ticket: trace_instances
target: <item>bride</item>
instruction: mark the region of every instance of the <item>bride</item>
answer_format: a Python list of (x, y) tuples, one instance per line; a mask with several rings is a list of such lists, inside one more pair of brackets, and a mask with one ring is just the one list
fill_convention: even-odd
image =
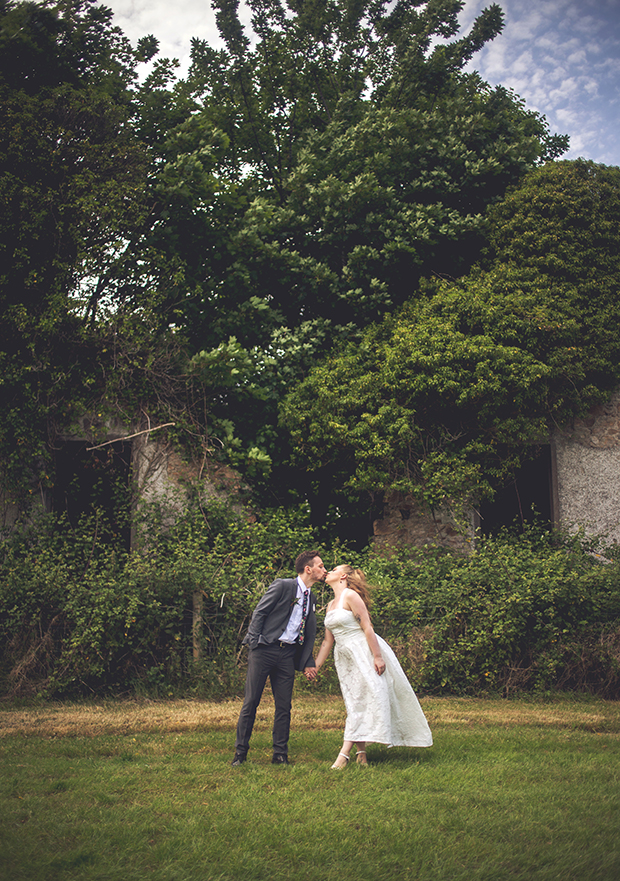
[(396, 746), (428, 747), (432, 745), (432, 734), (418, 700), (393, 651), (383, 639), (375, 634), (369, 615), (369, 587), (362, 571), (346, 565), (339, 565), (326, 575), (326, 582), (334, 591), (334, 599), (328, 604), (325, 620), (325, 637), (316, 659), (316, 670), (320, 670), (335, 642), (334, 659), (347, 714), (343, 746), (332, 768), (341, 769), (348, 764), (352, 747), (356, 745), (356, 762), (366, 765), (366, 742), (373, 742)]

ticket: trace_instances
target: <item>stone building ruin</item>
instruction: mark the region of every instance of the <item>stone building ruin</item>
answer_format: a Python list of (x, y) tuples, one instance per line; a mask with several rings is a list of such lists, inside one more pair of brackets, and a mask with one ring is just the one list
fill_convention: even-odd
[[(374, 521), (372, 540), (377, 547), (436, 545), (467, 552), (477, 532), (488, 533), (519, 518), (527, 519), (533, 505), (541, 519), (574, 531), (582, 528), (586, 534), (603, 536), (609, 543), (620, 543), (620, 390), (604, 405), (594, 408), (586, 418), (573, 420), (570, 425), (554, 431), (534, 461), (526, 463), (514, 481), (501, 492), (493, 503), (471, 511), (466, 528), (458, 528), (450, 511), (421, 512), (411, 498), (395, 493), (385, 496), (382, 516)], [(199, 483), (206, 498), (238, 499), (243, 490), (239, 474), (205, 454), (192, 461), (183, 458), (159, 428), (141, 423), (126, 425), (121, 422), (85, 416), (69, 431), (54, 439), (57, 477), (54, 487), (37, 493), (37, 501), (45, 510), (65, 510), (70, 518), (79, 516), (82, 496), (85, 500), (95, 479), (127, 481), (134, 504), (139, 499), (165, 499), (171, 512), (183, 504), (187, 492)], [(10, 497), (0, 492), (0, 528), (6, 533), (16, 520)], [(128, 548), (137, 541), (133, 528), (125, 537)]]
[(439, 511), (432, 515), (421, 512), (410, 498), (394, 493), (385, 499), (383, 516), (374, 522), (374, 542), (380, 546), (400, 545), (437, 545), (462, 551), (467, 550), (478, 531), (485, 533), (510, 524), (520, 518), (527, 519), (534, 506), (541, 519), (572, 531), (581, 529), (588, 535), (600, 535), (609, 543), (620, 543), (620, 392), (616, 392), (606, 404), (594, 408), (586, 418), (573, 420), (568, 426), (554, 431), (546, 444), (542, 444), (536, 460), (526, 463), (514, 481), (504, 488), (493, 503), (471, 512), (467, 528), (458, 529), (449, 510)]
[[(243, 489), (240, 477), (233, 469), (205, 454), (193, 459), (183, 458), (174, 445), (167, 441), (163, 429), (172, 425), (152, 426), (143, 422), (128, 425), (119, 420), (84, 415), (67, 431), (53, 437), (52, 446), (55, 463), (55, 478), (53, 486), (33, 489), (34, 504), (46, 511), (65, 512), (71, 526), (76, 526), (81, 514), (86, 511), (95, 491), (98, 504), (105, 508), (114, 523), (115, 483), (126, 488), (126, 501), (134, 507), (142, 500), (147, 502), (164, 501), (171, 515), (185, 504), (188, 494), (199, 483), (205, 499), (219, 498), (234, 502)], [(0, 491), (0, 529), (5, 533), (10, 531), (16, 520), (17, 510), (9, 495)], [(137, 535), (134, 527), (122, 526), (124, 543), (128, 549), (136, 544)]]

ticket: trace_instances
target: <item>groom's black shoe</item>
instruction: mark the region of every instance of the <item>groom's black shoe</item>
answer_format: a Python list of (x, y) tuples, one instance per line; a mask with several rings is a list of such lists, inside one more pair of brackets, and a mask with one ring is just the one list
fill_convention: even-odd
[(283, 765), (289, 765), (288, 759), (286, 755), (278, 754), (274, 754), (272, 760), (272, 764)]
[(231, 764), (232, 767), (237, 767), (242, 765), (246, 760), (246, 756), (244, 755), (235, 753), (233, 760)]

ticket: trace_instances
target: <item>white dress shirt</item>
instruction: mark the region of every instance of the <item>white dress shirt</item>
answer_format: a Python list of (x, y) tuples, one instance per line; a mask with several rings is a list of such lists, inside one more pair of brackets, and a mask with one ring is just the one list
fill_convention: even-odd
[(292, 608), (290, 617), (286, 628), (280, 637), (280, 641), (292, 644), (296, 642), (300, 631), (302, 618), (304, 594), (309, 592), (310, 589), (306, 587), (298, 574), (297, 581), (297, 589), (296, 600)]

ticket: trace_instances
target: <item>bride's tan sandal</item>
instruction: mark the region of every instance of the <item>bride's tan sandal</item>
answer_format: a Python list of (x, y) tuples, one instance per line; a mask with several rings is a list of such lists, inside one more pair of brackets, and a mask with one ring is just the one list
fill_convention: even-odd
[(356, 763), (360, 765), (367, 766), (368, 764), (366, 756), (366, 750), (357, 750), (356, 755)]
[[(337, 770), (342, 769), (346, 767), (349, 761), (349, 756), (341, 752), (340, 752), (336, 760), (330, 768)], [(344, 761), (340, 761), (341, 757)]]

